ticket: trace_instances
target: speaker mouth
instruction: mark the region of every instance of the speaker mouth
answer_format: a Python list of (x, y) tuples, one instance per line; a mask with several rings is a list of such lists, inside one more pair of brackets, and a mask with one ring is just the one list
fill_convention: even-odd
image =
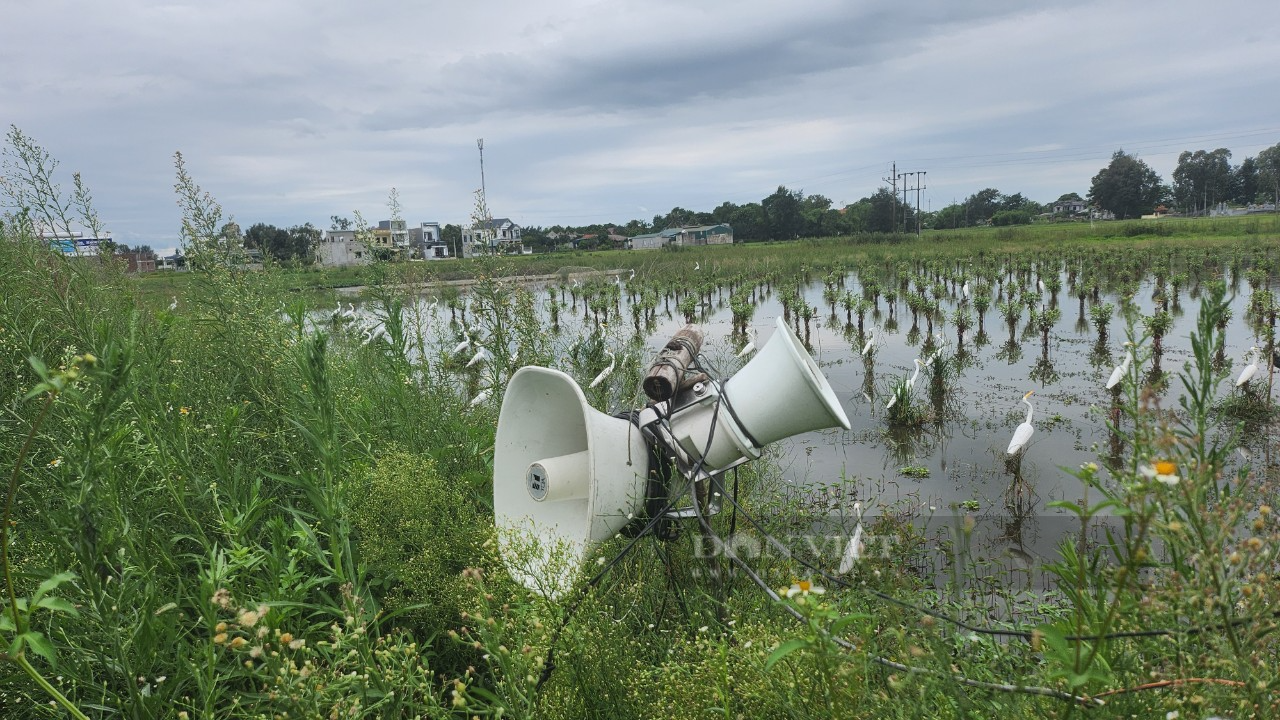
[[(617, 534), (635, 517), (643, 513), (648, 472), (648, 450), (645, 439), (627, 420), (611, 417), (591, 408), (578, 384), (564, 372), (529, 365), (517, 371), (508, 383), (495, 436), (494, 481), (494, 515), (499, 531), (500, 549), (515, 580), (551, 598), (568, 591), (591, 546)], [(514, 567), (513, 559), (521, 560), (521, 568)]]

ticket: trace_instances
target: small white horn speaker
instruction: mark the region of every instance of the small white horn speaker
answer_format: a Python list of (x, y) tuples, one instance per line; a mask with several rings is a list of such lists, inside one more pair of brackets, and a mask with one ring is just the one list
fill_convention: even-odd
[[(757, 459), (766, 445), (804, 432), (833, 427), (850, 428), (850, 421), (825, 376), (783, 318), (778, 317), (776, 331), (749, 363), (721, 385), (721, 402), (708, 402), (672, 418), (673, 431), (685, 451), (704, 458), (704, 468), (713, 473), (744, 458)], [(718, 415), (709, 449), (707, 443), (713, 415)]]
[(590, 407), (577, 383), (564, 372), (528, 365), (513, 374), (504, 396), (495, 438), (494, 485), (494, 513), (503, 560), (516, 581), (552, 600), (566, 594), (591, 547), (619, 533), (644, 507), (649, 458), (647, 446), (639, 430), (626, 420), (612, 417)]

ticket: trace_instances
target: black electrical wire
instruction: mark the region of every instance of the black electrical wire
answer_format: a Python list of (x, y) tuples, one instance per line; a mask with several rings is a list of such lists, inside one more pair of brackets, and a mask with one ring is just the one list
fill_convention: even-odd
[[(535, 692), (540, 691), (555, 669), (554, 654), (559, 638), (574, 614), (588, 596), (590, 590), (599, 584), (606, 574), (626, 556), (645, 537), (663, 520), (665, 515), (685, 493), (668, 494), (667, 501), (658, 513), (654, 514), (640, 531), (580, 589), (578, 595), (568, 609), (552, 636), (542, 670), (535, 688)], [(707, 443), (691, 474), (695, 479), (705, 463), (705, 456), (710, 449), (718, 414), (713, 414)], [(693, 504), (697, 509), (698, 501), (695, 492), (693, 498)], [(694, 479), (687, 487), (692, 488), (697, 483)], [(659, 421), (666, 419), (659, 413)]]
[[(731, 498), (731, 504), (740, 511), (745, 520), (764, 536), (765, 540), (803, 566), (837, 587), (864, 592), (891, 604), (920, 613), (957, 626), (971, 632), (993, 636), (1015, 637), (1030, 640), (1036, 636), (1035, 631), (985, 627), (972, 624), (938, 610), (900, 599), (872, 588), (854, 585), (826, 571), (792, 552), (790, 548), (770, 534), (744, 509), (739, 506), (735, 498)], [(1280, 609), (1269, 613), (1258, 614), (1221, 623), (1177, 629), (1154, 629), (1114, 632), (1089, 635), (1066, 635), (1063, 639), (1073, 642), (1093, 642), (1116, 639), (1175, 636), (1192, 636), (1219, 630), (1243, 626), (1269, 619), (1280, 618)]]
[[(952, 674), (911, 666), (881, 657), (868, 654), (867, 658), (884, 667), (904, 672), (950, 678), (955, 682), (971, 687), (989, 690), (1046, 696), (1080, 703), (1087, 702), (1086, 698), (1050, 688), (978, 681), (958, 674)], [(804, 623), (808, 620), (792, 605), (784, 603), (778, 593), (761, 578), (758, 573), (737, 555), (731, 543), (724, 542), (714, 531), (695, 498), (693, 505), (695, 516), (704, 534), (720, 539), (726, 556), (732, 564), (749, 577), (754, 583), (798, 622)], [(856, 651), (857, 647), (844, 638), (827, 633), (827, 637), (845, 650)], [(718, 411), (713, 416), (707, 444), (709, 450), (715, 427)], [(767, 538), (783, 548), (786, 548), (766, 533)], [(753, 520), (743, 511), (744, 517)], [(736, 500), (730, 500), (736, 508)]]
[[(793, 553), (790, 548), (773, 537), (748, 513), (737, 502), (737, 477), (735, 471), (735, 488), (731, 501), (734, 523), (739, 509), (747, 521), (781, 552), (837, 587), (854, 590), (861, 590), (881, 600), (957, 626), (971, 632), (992, 636), (1011, 637), (1032, 640), (1036, 635), (1035, 631), (988, 627), (975, 625), (940, 611), (897, 598), (872, 588), (855, 586), (827, 572)], [(1148, 637), (1190, 636), (1248, 625), (1266, 620), (1280, 618), (1280, 609), (1270, 612), (1249, 616), (1215, 624), (1176, 629), (1155, 629), (1124, 631), (1087, 635), (1074, 635), (1064, 636), (1064, 640), (1072, 642), (1087, 642)], [(719, 376), (712, 365), (700, 356), (699, 367), (713, 378)], [(726, 405), (735, 419), (731, 405), (726, 398)]]

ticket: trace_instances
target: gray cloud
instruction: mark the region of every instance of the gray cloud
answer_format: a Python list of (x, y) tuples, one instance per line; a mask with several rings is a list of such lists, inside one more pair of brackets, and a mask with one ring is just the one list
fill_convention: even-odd
[(574, 5), (534, 2), (428, 3), (261, 0), (84, 3), (48, 0), (10, 7), (0, 31), (0, 95), (6, 115), (92, 184), (104, 218), (126, 243), (172, 244), (179, 224), (172, 191), (172, 153), (181, 148), (194, 175), (240, 222), (325, 223), (330, 214), (380, 216), (390, 187), (397, 186), (411, 220), (465, 221), (479, 180), (475, 138), (486, 137), (486, 169), (492, 209), (527, 224), (619, 222), (680, 206), (707, 210), (722, 201), (756, 201), (782, 184), (849, 202), (874, 192), (892, 164), (929, 171), (928, 199), (937, 207), (987, 186), (1048, 201), (1067, 191), (1085, 192), (1090, 178), (1118, 146), (1135, 150), (1167, 177), (1180, 150), (1229, 146), (1238, 160), (1280, 140), (1280, 100), (1270, 89), (1280, 21), (1245, 0), (1225, 0), (1210, 15), (1188, 0), (1153, 11), (1146, 2), (1087, 2), (1028, 9), (1025, 3), (889, 2), (662, 2), (622, 0)]

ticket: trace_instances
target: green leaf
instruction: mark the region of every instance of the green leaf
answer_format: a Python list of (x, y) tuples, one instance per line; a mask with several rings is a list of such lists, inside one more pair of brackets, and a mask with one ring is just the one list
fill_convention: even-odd
[(56, 659), (53, 646), (50, 642), (43, 634), (36, 631), (28, 631), (18, 638), (21, 639), (25, 638), (26, 644), (30, 647), (31, 651), (44, 658), (52, 666), (56, 666)]
[(28, 363), (40, 378), (44, 380), (48, 380), (48, 369), (44, 362), (34, 355), (28, 357)]
[(71, 615), (79, 615), (78, 610), (68, 601), (62, 598), (54, 596), (49, 596), (41, 599), (36, 603), (36, 607), (47, 609), (53, 612), (59, 612)]
[(1083, 515), (1085, 511), (1081, 507), (1071, 502), (1063, 500), (1047, 502), (1046, 507), (1065, 509), (1078, 516)]
[(33, 596), (33, 601), (39, 606), (41, 600), (45, 595), (64, 583), (74, 580), (76, 576), (69, 572), (63, 572), (54, 575), (40, 583), (36, 591)]
[(868, 614), (862, 613), (856, 613), (841, 618), (832, 622), (828, 627), (828, 631), (834, 635), (839, 634), (849, 625), (856, 621), (868, 619), (872, 616)]
[(764, 669), (767, 673), (775, 664), (794, 652), (810, 645), (807, 640), (800, 638), (794, 638), (783, 643), (771, 653), (766, 661)]

